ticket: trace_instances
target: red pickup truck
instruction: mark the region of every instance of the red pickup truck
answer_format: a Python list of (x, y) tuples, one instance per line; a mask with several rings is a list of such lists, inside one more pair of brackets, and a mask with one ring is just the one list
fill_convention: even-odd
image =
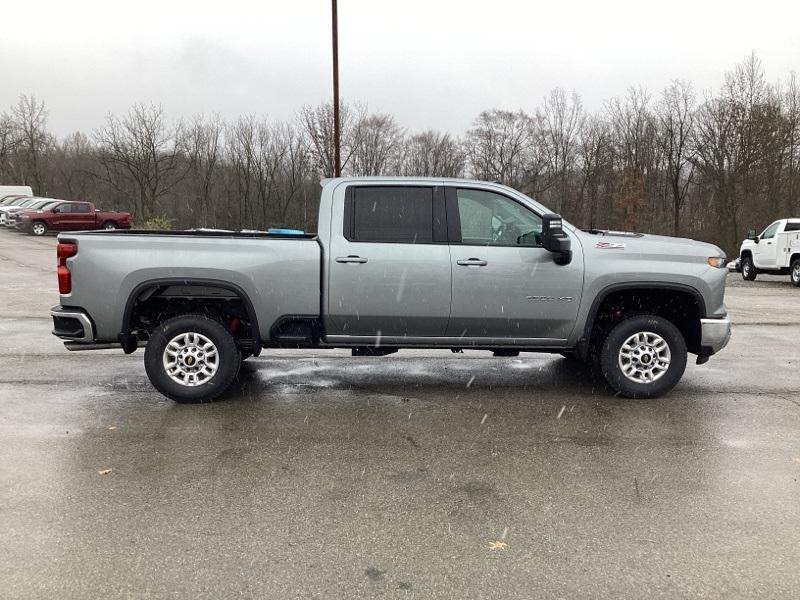
[(99, 230), (128, 229), (132, 226), (129, 212), (103, 211), (96, 209), (94, 204), (89, 202), (81, 202), (65, 201), (48, 207), (44, 210), (31, 210), (20, 213), (17, 218), (17, 228), (37, 236), (41, 236), (51, 230), (57, 231)]

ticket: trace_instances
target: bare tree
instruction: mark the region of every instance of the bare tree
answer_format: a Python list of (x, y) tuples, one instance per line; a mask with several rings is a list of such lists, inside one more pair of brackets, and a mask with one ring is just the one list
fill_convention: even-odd
[(686, 198), (694, 169), (693, 156), (693, 142), (695, 110), (695, 95), (691, 84), (681, 80), (676, 80), (664, 90), (661, 100), (656, 109), (659, 126), (658, 134), (665, 162), (665, 174), (672, 201), (673, 221), (672, 233), (677, 236), (680, 231), (680, 217)]
[(44, 103), (36, 100), (35, 96), (22, 95), (16, 106), (12, 108), (12, 117), (18, 138), (16, 142), (16, 153), (17, 175), (22, 183), (31, 183), (38, 194), (46, 194), (46, 153), (52, 141), (51, 137), (47, 130), (48, 113)]
[(598, 228), (601, 213), (607, 220), (607, 211), (601, 211), (601, 205), (608, 195), (603, 183), (609, 178), (611, 169), (609, 165), (611, 152), (609, 127), (606, 122), (596, 117), (592, 117), (582, 121), (577, 152), (580, 168), (580, 196), (584, 201), (586, 205), (582, 211), (586, 216), (589, 228)]
[(0, 114), (0, 177), (6, 178), (10, 178), (16, 169), (16, 161), (14, 155), (17, 143), (17, 139), (13, 120), (11, 116), (4, 112)]
[(465, 157), (459, 141), (453, 138), (448, 134), (429, 130), (407, 138), (403, 161), (402, 174), (409, 176), (463, 177), (465, 164)]
[(538, 124), (536, 138), (541, 147), (548, 166), (549, 175), (555, 186), (554, 202), (553, 207), (557, 212), (562, 212), (562, 206), (568, 201), (570, 177), (575, 165), (577, 140), (583, 119), (583, 109), (581, 99), (574, 91), (569, 98), (564, 90), (557, 88), (545, 97), (543, 107), (536, 111)]
[(220, 115), (214, 115), (207, 119), (202, 115), (195, 115), (189, 124), (185, 139), (189, 173), (188, 180), (192, 189), (192, 197), (199, 210), (198, 221), (202, 227), (216, 226), (216, 203), (211, 200), (218, 178), (222, 147), (222, 136), (224, 125)]
[(480, 179), (501, 181), (507, 185), (528, 191), (536, 190), (543, 165), (534, 152), (532, 119), (522, 111), (512, 112), (497, 109), (480, 113), (467, 134), (464, 144), (470, 170), (473, 176)]
[(352, 174), (358, 176), (393, 175), (399, 172), (402, 159), (402, 153), (405, 134), (402, 128), (398, 126), (391, 115), (378, 113), (367, 116), (358, 123), (358, 143), (352, 151)]
[[(299, 116), (299, 122), (305, 137), (308, 150), (321, 177), (333, 177), (335, 171), (334, 166), (334, 142), (333, 131), (334, 127), (333, 108), (331, 103), (324, 103), (315, 107), (305, 106), (301, 109)], [(342, 172), (346, 171), (361, 140), (361, 123), (365, 116), (365, 109), (358, 105), (352, 106), (341, 102), (340, 109), (341, 139), (341, 160)]]
[(168, 123), (160, 106), (135, 105), (123, 119), (110, 114), (106, 117), (106, 126), (95, 132), (94, 137), (98, 147), (97, 159), (100, 167), (98, 175), (113, 188), (123, 194), (134, 193), (134, 212), (136, 217), (147, 219), (155, 214), (160, 200), (180, 183), (187, 172), (182, 154), (184, 131), (182, 122)]
[(64, 198), (81, 200), (98, 199), (96, 180), (93, 173), (95, 149), (90, 139), (83, 132), (74, 132), (65, 137), (63, 142), (56, 144), (51, 157), (54, 186), (61, 190), (60, 197)]
[[(613, 206), (616, 222), (625, 228), (635, 229), (644, 225), (652, 230), (655, 221), (656, 203), (655, 187), (658, 163), (655, 122), (650, 109), (650, 94), (642, 88), (630, 88), (624, 99), (614, 98), (605, 105), (610, 125), (614, 152), (614, 166), (620, 174), (616, 188), (613, 192)], [(649, 223), (644, 223), (645, 217), (649, 217)]]

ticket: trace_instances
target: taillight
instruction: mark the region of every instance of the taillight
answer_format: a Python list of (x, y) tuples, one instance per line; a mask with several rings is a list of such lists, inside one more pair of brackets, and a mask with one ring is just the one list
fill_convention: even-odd
[(59, 242), (57, 245), (57, 273), (59, 289), (59, 294), (69, 294), (71, 291), (71, 274), (66, 264), (66, 259), (77, 255), (77, 244), (74, 242)]

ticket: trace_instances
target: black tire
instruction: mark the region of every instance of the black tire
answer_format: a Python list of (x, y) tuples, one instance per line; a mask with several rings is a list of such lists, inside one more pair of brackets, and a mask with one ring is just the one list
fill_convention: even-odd
[[(153, 386), (165, 396), (179, 403), (195, 403), (210, 402), (226, 392), (237, 376), (241, 363), (240, 353), (233, 337), (220, 323), (206, 316), (197, 314), (188, 314), (172, 318), (164, 322), (153, 332), (145, 350), (144, 360), (146, 372)], [(167, 346), (183, 333), (188, 334), (198, 334), (209, 340), (216, 349), (216, 362), (209, 360), (208, 368), (216, 366), (214, 372), (203, 381), (203, 372), (187, 372), (183, 380), (190, 383), (179, 383), (168, 373), (164, 363)], [(183, 368), (192, 371), (187, 361), (192, 360), (196, 370), (203, 358), (201, 346), (188, 343), (180, 351), (189, 354), (200, 351), (200, 355), (184, 356)], [(201, 378), (201, 383), (191, 383), (192, 378)], [(176, 366), (177, 373), (182, 372), (181, 367)]]
[(746, 256), (741, 259), (741, 268), (742, 278), (747, 281), (754, 281), (757, 276), (757, 272), (754, 264), (750, 256)]
[(792, 283), (795, 287), (800, 287), (800, 258), (797, 258), (791, 262), (790, 278)]
[[(609, 386), (621, 395), (628, 398), (655, 398), (666, 394), (679, 382), (686, 368), (687, 358), (686, 343), (680, 331), (669, 320), (653, 315), (642, 315), (627, 318), (612, 329), (601, 346), (599, 361), (602, 374)], [(630, 365), (630, 360), (624, 360), (621, 356), (622, 346), (637, 334), (644, 335), (649, 340), (659, 338), (665, 343), (671, 359), (666, 368), (650, 382), (635, 381), (622, 370), (621, 363)], [(663, 363), (655, 358), (664, 354), (653, 353), (653, 349), (643, 345), (636, 348), (642, 347), (649, 348), (644, 352), (649, 358), (645, 364), (645, 355), (638, 359), (643, 371), (634, 371), (632, 376), (641, 380), (648, 363), (654, 365)]]
[(40, 220), (36, 220), (31, 225), (31, 234), (35, 236), (44, 236), (47, 232), (47, 226), (45, 222)]
[(112, 221), (106, 221), (101, 226), (103, 230), (114, 230), (118, 229), (118, 226), (116, 222)]

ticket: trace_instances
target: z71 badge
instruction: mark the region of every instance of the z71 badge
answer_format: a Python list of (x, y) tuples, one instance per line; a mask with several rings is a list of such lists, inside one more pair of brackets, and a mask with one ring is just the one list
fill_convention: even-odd
[(601, 249), (623, 249), (627, 246), (625, 243), (617, 242), (597, 241), (595, 245), (596, 248)]

